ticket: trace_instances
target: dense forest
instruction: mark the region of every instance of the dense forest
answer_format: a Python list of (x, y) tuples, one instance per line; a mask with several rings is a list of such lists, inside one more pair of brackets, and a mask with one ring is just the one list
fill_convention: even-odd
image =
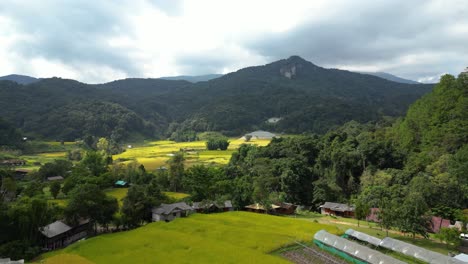
[[(0, 81), (0, 114), (3, 118), (28, 136), (57, 140), (71, 141), (89, 136), (112, 138), (119, 141), (150, 137), (171, 138), (177, 140), (190, 140), (195, 132), (218, 131), (230, 136), (236, 136), (260, 128), (287, 133), (301, 133), (305, 132), (324, 133), (351, 120), (362, 122), (381, 120), (385, 116), (402, 116), (412, 102), (431, 90), (432, 85), (396, 83), (369, 75), (319, 67), (296, 56), (261, 66), (246, 68), (205, 82), (191, 83), (186, 81), (157, 79), (126, 79), (98, 85), (87, 85), (76, 81), (57, 78), (44, 79), (25, 85), (7, 81)], [(265, 121), (272, 117), (282, 117), (278, 123), (270, 124)]]

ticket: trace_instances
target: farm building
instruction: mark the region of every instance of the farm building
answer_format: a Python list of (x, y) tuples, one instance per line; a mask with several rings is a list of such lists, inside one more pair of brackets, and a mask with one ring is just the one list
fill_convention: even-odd
[(324, 202), (326, 203), (320, 206), (321, 210), (321, 214), (338, 216), (345, 217), (354, 217), (354, 211), (356, 209), (352, 206), (345, 204), (329, 202)]
[(114, 187), (119, 187), (121, 188), (128, 187), (128, 183), (127, 182), (122, 180), (117, 180), (119, 181), (116, 181), (114, 185), (116, 186)]
[(375, 223), (380, 222), (380, 220), (378, 216), (379, 212), (379, 208), (371, 208), (370, 211), (369, 215), (366, 216), (366, 221), (377, 222)]
[(271, 124), (275, 124), (279, 122), (279, 121), (283, 119), (280, 117), (272, 117), (268, 119), (267, 122), (267, 123)]
[(346, 239), (329, 233), (324, 230), (322, 230), (314, 234), (314, 243), (321, 248), (338, 256), (347, 260), (352, 263), (390, 264), (401, 264), (406, 263), (384, 254), (378, 251)]
[(443, 217), (432, 216), (430, 223), (429, 230), (429, 232), (436, 233), (438, 233), (439, 232), (441, 228), (447, 228), (451, 225), (450, 220), (446, 219), (441, 218)]
[(81, 220), (78, 225), (72, 227), (68, 225), (62, 221), (56, 221), (40, 229), (43, 236), (44, 248), (48, 250), (51, 250), (63, 247), (68, 245), (87, 236), (90, 227), (89, 220)]
[(0, 165), (5, 166), (22, 166), (26, 165), (26, 161), (25, 160), (17, 159), (7, 159), (9, 160), (4, 160), (0, 162)]
[(222, 212), (233, 211), (233, 207), (231, 201), (227, 200), (223, 202), (209, 202), (211, 201), (205, 202), (194, 202), (192, 208), (197, 212), (209, 213), (214, 212)]
[[(271, 204), (271, 208), (268, 208), (268, 213), (273, 214), (293, 214), (298, 206), (288, 203), (278, 203), (276, 204)], [(262, 205), (258, 203), (254, 204), (252, 204), (244, 207), (246, 211), (260, 213), (267, 213), (265, 207)]]
[(265, 131), (258, 130), (247, 134), (242, 137), (241, 139), (246, 139), (246, 136), (251, 136), (252, 139), (272, 139), (277, 136), (276, 135), (272, 133)]
[(15, 261), (10, 259), (11, 258), (0, 258), (0, 264), (25, 264), (24, 259), (18, 260)]
[(31, 170), (23, 169), (15, 169), (14, 172), (14, 176), (15, 180), (23, 180), (25, 177), (30, 171)]
[(194, 209), (190, 206), (184, 202), (178, 202), (180, 203), (166, 204), (162, 204), (159, 206), (152, 209), (152, 220), (153, 222), (164, 221), (168, 222), (171, 221), (176, 218), (181, 217), (185, 217), (192, 213), (193, 213)]
[(62, 176), (50, 176), (52, 177), (47, 177), (47, 181), (60, 181), (64, 180), (64, 177)]
[(426, 263), (435, 264), (443, 263), (452, 264), (450, 263), (457, 264), (461, 264), (466, 263), (457, 259), (432, 251), (410, 244), (399, 240), (388, 237), (384, 237), (378, 247), (386, 248), (405, 255), (413, 257)]
[(274, 204), (280, 207), (276, 208), (275, 213), (280, 214), (288, 214), (286, 215), (294, 214), (296, 210), (297, 206), (293, 204), (289, 203), (276, 203), (278, 204)]

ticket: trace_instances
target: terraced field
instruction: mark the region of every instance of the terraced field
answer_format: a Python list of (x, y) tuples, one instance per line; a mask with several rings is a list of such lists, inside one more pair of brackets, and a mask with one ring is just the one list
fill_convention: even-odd
[(261, 146), (266, 146), (271, 140), (252, 140), (249, 142), (239, 139), (230, 139), (230, 144), (228, 150), (224, 151), (217, 150), (215, 151), (210, 151), (206, 150), (206, 146), (204, 141), (185, 142), (163, 141), (146, 142), (143, 144), (134, 146), (128, 149), (123, 153), (113, 156), (114, 160), (126, 163), (136, 161), (139, 163), (144, 165), (146, 169), (151, 170), (166, 166), (166, 163), (173, 154), (181, 150), (185, 151), (186, 166), (191, 166), (195, 164), (204, 164), (209, 165), (218, 164), (223, 165), (228, 163), (233, 152), (242, 144), (255, 144)]

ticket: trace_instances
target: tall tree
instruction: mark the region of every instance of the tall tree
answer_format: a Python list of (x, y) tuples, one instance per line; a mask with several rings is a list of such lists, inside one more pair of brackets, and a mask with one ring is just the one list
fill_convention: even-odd
[(55, 199), (56, 199), (60, 191), (61, 187), (61, 186), (60, 182), (56, 181), (55, 181), (50, 184), (50, 191), (52, 195), (54, 198)]
[(397, 224), (401, 231), (411, 233), (414, 239), (416, 234), (419, 234), (426, 238), (428, 237), (427, 228), (429, 225), (429, 220), (426, 214), (429, 209), (424, 198), (421, 193), (415, 192), (410, 192), (405, 199), (402, 205), (398, 209)]
[(181, 190), (183, 175), (184, 177), (184, 160), (185, 160), (184, 156), (182, 152), (177, 152), (179, 153), (175, 153), (173, 157), (168, 161), (169, 165), (169, 171), (170, 187), (171, 191), (172, 191), (176, 192)]
[(81, 218), (90, 219), (91, 222), (95, 224), (99, 222), (103, 223), (107, 222), (103, 219), (112, 219), (112, 215), (116, 212), (116, 208), (112, 206), (111, 198), (107, 198), (105, 193), (96, 185), (87, 183), (88, 184), (77, 185), (69, 194), (69, 201), (64, 213), (68, 221), (76, 225)]

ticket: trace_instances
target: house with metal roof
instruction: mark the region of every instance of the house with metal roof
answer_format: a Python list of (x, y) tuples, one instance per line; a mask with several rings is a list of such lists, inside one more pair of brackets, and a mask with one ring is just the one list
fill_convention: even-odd
[(64, 177), (62, 176), (49, 176), (51, 177), (47, 177), (47, 181), (60, 181), (64, 180)]
[(152, 221), (155, 222), (160, 221), (164, 221), (168, 222), (171, 221), (176, 218), (181, 217), (185, 217), (189, 215), (194, 212), (194, 210), (191, 206), (184, 202), (178, 202), (180, 203), (166, 204), (161, 204), (160, 206), (152, 208)]
[(128, 183), (127, 182), (122, 180), (117, 180), (119, 181), (116, 181), (114, 185), (116, 186), (114, 187), (128, 187)]
[(192, 206), (195, 211), (198, 212), (204, 213), (221, 212), (233, 211), (233, 208), (231, 200), (227, 200), (223, 202), (204, 201), (200, 202), (194, 202)]
[(320, 206), (321, 210), (321, 214), (338, 216), (347, 217), (354, 217), (354, 213), (355, 209), (353, 206), (345, 204), (340, 203), (326, 202), (324, 202), (326, 203)]
[(60, 220), (52, 223), (43, 227), (39, 230), (43, 236), (44, 248), (48, 250), (51, 250), (59, 248), (64, 247), (74, 242), (83, 238), (87, 237), (89, 229), (90, 229), (89, 220), (82, 220), (75, 226), (70, 226)]
[(278, 135), (276, 135), (270, 132), (266, 131), (259, 130), (247, 134), (242, 137), (241, 139), (246, 139), (246, 136), (250, 136), (253, 139), (272, 139)]

